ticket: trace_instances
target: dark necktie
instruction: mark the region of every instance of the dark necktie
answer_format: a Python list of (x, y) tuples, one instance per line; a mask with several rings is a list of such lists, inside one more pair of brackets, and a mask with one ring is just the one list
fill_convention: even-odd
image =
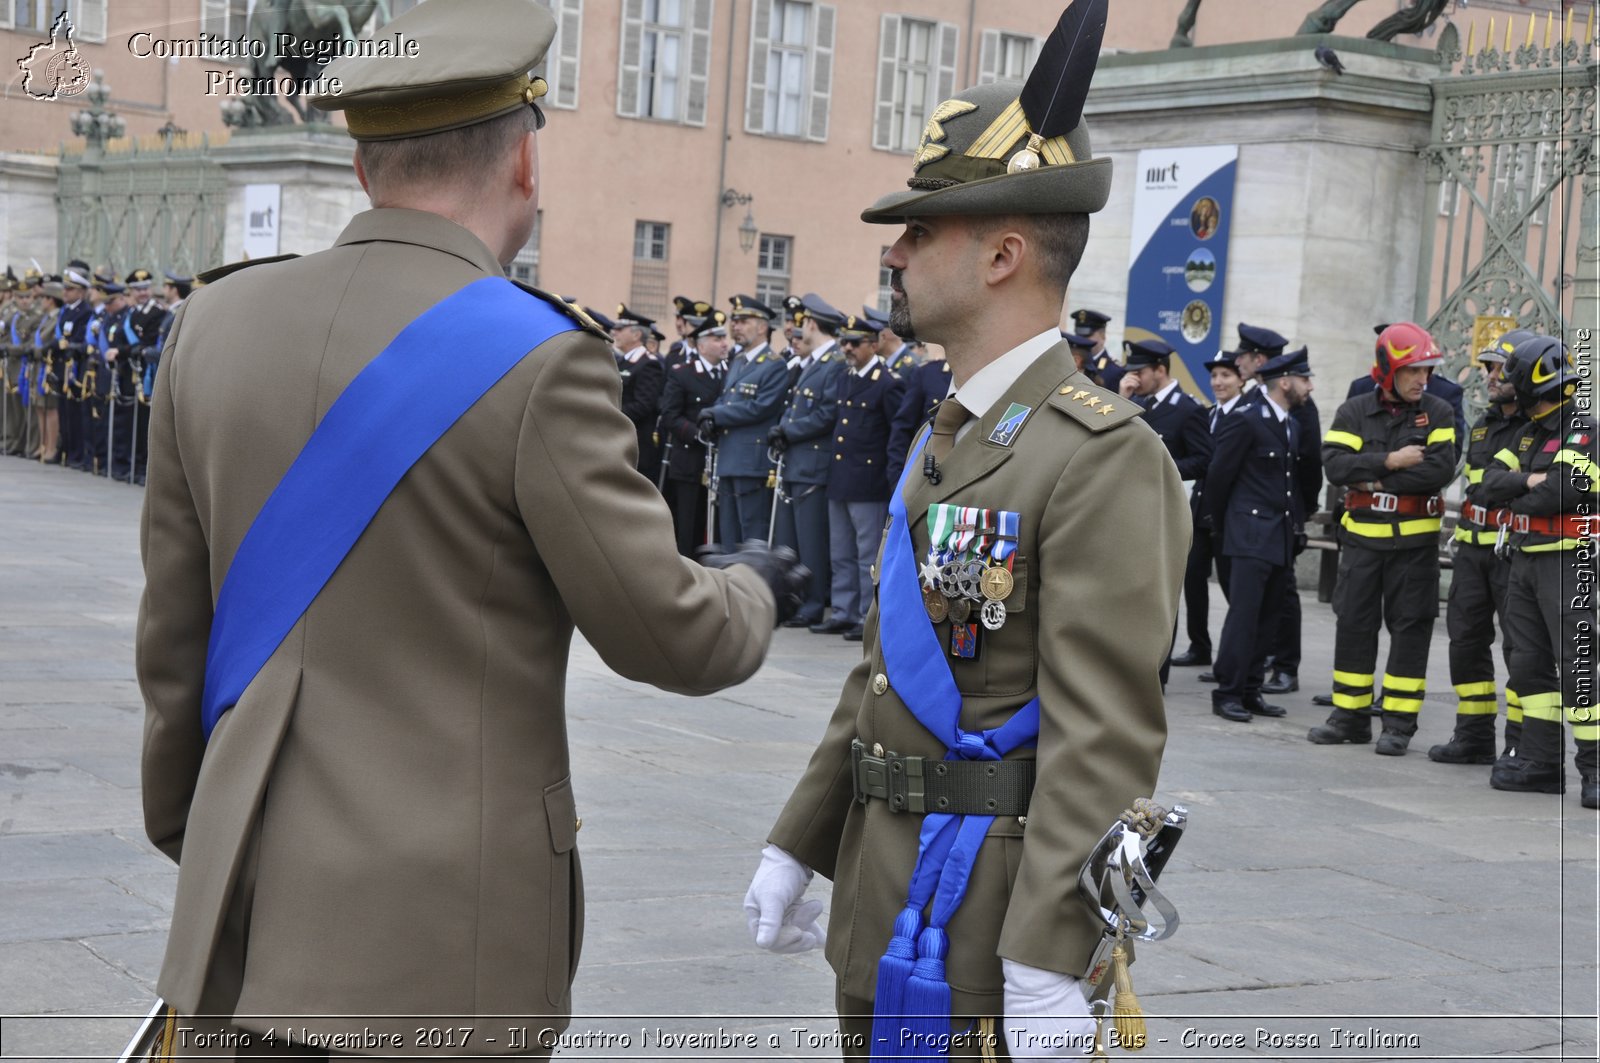
[(933, 422), (931, 436), (927, 446), (927, 452), (940, 462), (947, 457), (953, 447), (957, 431), (970, 418), (970, 412), (953, 396), (944, 400), (936, 410)]

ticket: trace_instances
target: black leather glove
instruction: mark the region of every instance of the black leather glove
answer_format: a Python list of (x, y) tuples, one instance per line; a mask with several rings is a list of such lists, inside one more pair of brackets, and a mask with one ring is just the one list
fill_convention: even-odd
[(767, 584), (776, 602), (775, 627), (795, 616), (803, 602), (811, 577), (811, 571), (801, 563), (795, 551), (788, 547), (770, 548), (757, 540), (740, 544), (735, 552), (727, 552), (711, 547), (702, 548), (698, 559), (708, 568), (725, 569), (733, 565), (748, 565), (757, 571)]
[(1308, 534), (1302, 530), (1297, 530), (1294, 535), (1293, 544), (1293, 555), (1298, 556), (1304, 552), (1308, 547)]
[(780, 453), (785, 452), (789, 443), (782, 425), (774, 425), (768, 432), (767, 440), (769, 448), (773, 449)]
[(705, 410), (700, 413), (697, 420), (698, 429), (700, 434), (709, 437), (714, 435), (716, 428), (714, 417), (710, 410)]

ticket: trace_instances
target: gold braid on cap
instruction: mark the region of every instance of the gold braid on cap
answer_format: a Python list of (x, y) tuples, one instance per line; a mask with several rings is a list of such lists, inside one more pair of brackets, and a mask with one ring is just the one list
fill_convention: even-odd
[(397, 102), (351, 103), (345, 107), (348, 132), (357, 140), (390, 140), (444, 131), (478, 123), (530, 104), (547, 93), (549, 87), (543, 78), (521, 73), (498, 84), (461, 93), (420, 96)]
[(998, 160), (1007, 157), (1019, 138), (1026, 137), (1028, 142), (1023, 150), (1031, 150), (1040, 157), (1045, 165), (1067, 165), (1077, 161), (1064, 135), (1045, 140), (1032, 132), (1019, 99), (1012, 101), (964, 153), (967, 157)]

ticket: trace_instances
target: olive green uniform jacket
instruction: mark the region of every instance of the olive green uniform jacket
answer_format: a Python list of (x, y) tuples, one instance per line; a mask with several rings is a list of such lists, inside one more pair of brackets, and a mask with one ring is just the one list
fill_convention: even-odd
[[(432, 213), (380, 208), (355, 217), (332, 249), (299, 260), (258, 263), (196, 291), (173, 322), (154, 396), (142, 545), (147, 581), (137, 629), (138, 676), (147, 706), (142, 772), (147, 835), (180, 865), (174, 915), (158, 991), (184, 1015), (226, 1006), (246, 1028), (349, 1029), (339, 1020), (299, 1019), (329, 1013), (399, 1015), (371, 1026), (411, 1034), (413, 1015), (566, 1017), (581, 935), (581, 894), (564, 700), (569, 645), (575, 625), (617, 673), (673, 691), (701, 695), (747, 679), (762, 661), (775, 619), (771, 593), (750, 568), (715, 573), (677, 555), (669, 514), (652, 484), (635, 471), (636, 433), (619, 408), (620, 381), (606, 343), (587, 331), (566, 332), (538, 346), (467, 411), (407, 473), (315, 601), (205, 744), (199, 712), (213, 606), (233, 555), (257, 512), (345, 385), (411, 320), (444, 297), (500, 269), (491, 252), (470, 232)], [(506, 1036), (472, 1042), (469, 1051), (506, 1051)]]
[[(1076, 876), (1093, 846), (1134, 798), (1153, 795), (1167, 730), (1158, 672), (1169, 648), (1192, 522), (1176, 467), (1136, 405), (1097, 387), (1077, 372), (1065, 342), (1041, 356), (950, 453), (937, 486), (914, 470), (903, 489), (917, 561), (928, 554), (927, 508), (936, 502), (1017, 511), (1022, 521), (1007, 623), (998, 631), (984, 631), (977, 661), (948, 660), (964, 700), (961, 727), (969, 732), (997, 727), (1036, 694), (1042, 703), (1038, 745), (1010, 755), (1038, 758), (1037, 779), (1028, 816), (997, 818), (978, 857), (965, 901), (949, 925), (948, 976), (956, 1015), (999, 1014), (1003, 1005), (1000, 957), (1079, 977), (1087, 967), (1099, 930), (1076, 890)], [(865, 657), (849, 676), (825, 735), (768, 839), (835, 883), (826, 952), (846, 996), (873, 999), (877, 966), (907, 895), (922, 816), (890, 811), (885, 801), (853, 802), (850, 750), (854, 738), (900, 754), (942, 759), (946, 750), (911, 715), (884, 674), (876, 604), (866, 622)], [(1009, 448), (988, 439), (1013, 402), (1033, 410)], [(949, 623), (938, 624), (941, 641), (948, 645)]]

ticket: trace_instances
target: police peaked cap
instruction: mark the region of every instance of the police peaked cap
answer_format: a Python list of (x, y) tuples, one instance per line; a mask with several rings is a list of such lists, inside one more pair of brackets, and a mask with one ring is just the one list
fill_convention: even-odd
[(1176, 350), (1160, 339), (1153, 338), (1142, 340), (1125, 340), (1122, 345), (1125, 353), (1124, 367), (1130, 371), (1150, 366), (1166, 365)]
[(1295, 376), (1310, 377), (1314, 375), (1309, 365), (1308, 348), (1303, 347), (1274, 357), (1257, 370), (1257, 379), (1270, 380), (1285, 376)]
[(1274, 356), (1281, 354), (1287, 346), (1289, 340), (1274, 331), (1266, 328), (1249, 325), (1241, 322), (1237, 327), (1240, 343), (1238, 350), (1234, 352), (1235, 356), (1247, 353), (1263, 353)]
[(750, 317), (759, 318), (770, 322), (776, 315), (774, 311), (754, 297), (743, 294), (737, 294), (729, 298), (731, 309), (728, 317)]
[(806, 293), (801, 300), (801, 305), (806, 316), (816, 320), (819, 325), (835, 331), (845, 326), (847, 316), (828, 303), (815, 293)]

